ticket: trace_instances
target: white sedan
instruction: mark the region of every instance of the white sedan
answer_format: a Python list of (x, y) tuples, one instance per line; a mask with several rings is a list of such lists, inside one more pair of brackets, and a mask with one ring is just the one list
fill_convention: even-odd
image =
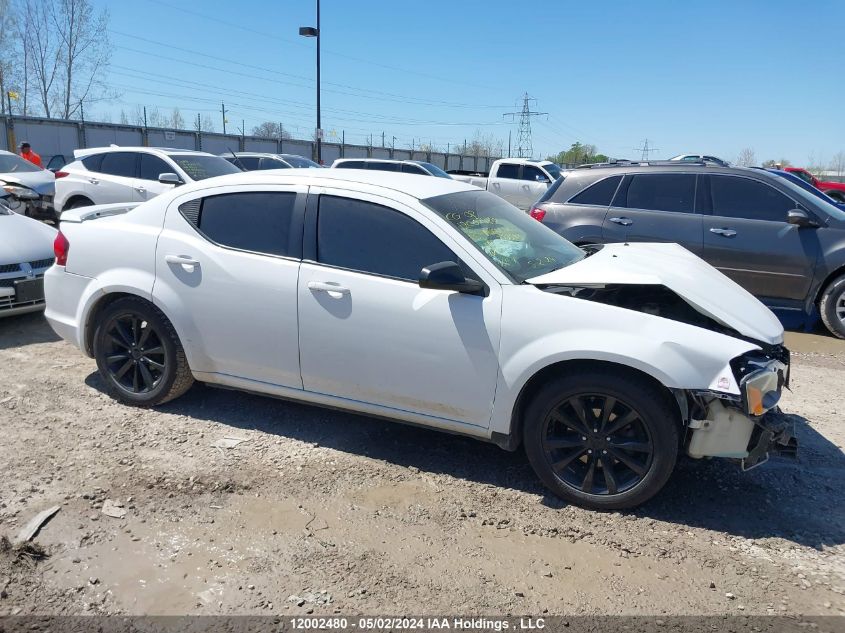
[(44, 272), (54, 263), (53, 243), (58, 231), (39, 221), (14, 212), (0, 199), (0, 318), (12, 315), (43, 310), (45, 306), (43, 283)]
[(183, 395), (195, 380), (417, 424), (487, 440), (511, 450), (523, 444), (533, 468), (548, 487), (566, 500), (599, 509), (626, 508), (646, 501), (664, 486), (681, 451), (695, 457), (728, 457), (750, 469), (775, 452), (794, 453), (790, 421), (776, 406), (790, 367), (781, 324), (755, 297), (676, 244), (615, 244), (585, 252), (496, 196), (455, 180), (335, 169), (247, 172), (183, 186), (145, 203), (83, 208), (64, 212), (56, 245), (57, 264), (46, 274), (47, 317), (55, 331), (94, 358), (110, 393), (124, 404), (150, 407)]

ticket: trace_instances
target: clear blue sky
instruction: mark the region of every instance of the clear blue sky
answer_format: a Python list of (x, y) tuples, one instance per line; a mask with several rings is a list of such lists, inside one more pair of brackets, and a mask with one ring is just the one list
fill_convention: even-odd
[[(744, 146), (754, 148), (758, 161), (785, 157), (797, 164), (829, 159), (845, 147), (845, 1), (819, 2), (710, 0), (706, 1), (642, 0), (635, 2), (548, 0), (534, 4), (501, 0), (322, 0), (323, 127), (328, 133), (345, 131), (347, 142), (363, 143), (369, 134), (380, 144), (382, 130), (402, 148), (421, 141), (453, 146), (480, 133), (506, 141), (511, 130), (515, 144), (517, 129), (502, 114), (517, 110), (517, 101), (525, 91), (536, 99), (536, 109), (549, 114), (532, 119), (534, 154), (546, 156), (581, 140), (616, 158), (633, 156), (644, 139), (660, 150), (652, 157), (665, 157), (684, 152), (707, 152), (733, 160)], [(247, 131), (263, 120), (281, 121), (296, 137), (307, 137), (314, 128), (314, 40), (298, 36), (298, 26), (314, 24), (314, 0), (132, 0), (93, 0), (109, 10), (113, 55), (108, 80), (121, 95), (119, 101), (92, 106), (94, 113), (110, 112), (114, 120), (140, 103), (167, 113), (176, 105), (188, 121), (199, 113), (212, 115), (217, 132), (221, 130), (220, 100), (227, 102), (230, 131), (246, 120)]]

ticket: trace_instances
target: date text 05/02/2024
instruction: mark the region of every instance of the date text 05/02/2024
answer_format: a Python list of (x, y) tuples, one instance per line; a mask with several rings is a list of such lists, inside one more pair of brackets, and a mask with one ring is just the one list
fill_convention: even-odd
[(292, 629), (299, 630), (348, 630), (352, 629), (381, 631), (386, 630), (422, 630), (492, 631), (499, 632), (506, 630), (540, 630), (545, 628), (545, 618), (522, 617), (516, 618), (452, 617), (410, 617), (406, 616), (394, 617), (362, 617), (358, 618), (306, 616), (292, 618), (288, 621)]

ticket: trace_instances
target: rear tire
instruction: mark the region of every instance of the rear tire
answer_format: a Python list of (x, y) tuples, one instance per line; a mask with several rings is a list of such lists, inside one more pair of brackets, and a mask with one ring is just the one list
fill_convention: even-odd
[(839, 338), (845, 338), (845, 275), (840, 275), (829, 283), (824, 290), (819, 302), (819, 309), (822, 321), (827, 329), (835, 336)]
[(172, 325), (160, 310), (147, 301), (137, 297), (125, 297), (115, 301), (104, 308), (98, 316), (94, 336), (94, 354), (100, 374), (110, 395), (124, 404), (142, 407), (150, 407), (164, 403), (183, 395), (192, 385), (194, 381), (182, 346)]
[(528, 459), (538, 476), (551, 491), (565, 500), (589, 509), (614, 510), (631, 508), (646, 502), (661, 490), (672, 473), (677, 458), (679, 424), (678, 415), (666, 393), (662, 393), (645, 379), (614, 370), (591, 370), (584, 373), (558, 377), (542, 387), (526, 409), (523, 428), (523, 439)]

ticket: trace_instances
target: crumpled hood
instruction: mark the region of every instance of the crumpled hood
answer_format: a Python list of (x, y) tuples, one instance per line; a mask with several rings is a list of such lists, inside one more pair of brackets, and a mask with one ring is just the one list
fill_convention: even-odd
[(53, 243), (57, 230), (43, 223), (16, 213), (6, 214), (0, 209), (0, 265), (34, 261), (53, 257)]
[(54, 195), (55, 187), (55, 177), (53, 173), (47, 170), (43, 170), (36, 172), (20, 172), (0, 173), (0, 183), (18, 184), (32, 189), (41, 195)]
[(770, 344), (782, 343), (783, 327), (773, 313), (751, 294), (701, 259), (679, 245), (667, 243), (605, 244), (599, 251), (577, 263), (528, 280), (533, 285), (594, 285), (601, 284), (662, 285), (670, 289), (703, 314), (749, 338)]

